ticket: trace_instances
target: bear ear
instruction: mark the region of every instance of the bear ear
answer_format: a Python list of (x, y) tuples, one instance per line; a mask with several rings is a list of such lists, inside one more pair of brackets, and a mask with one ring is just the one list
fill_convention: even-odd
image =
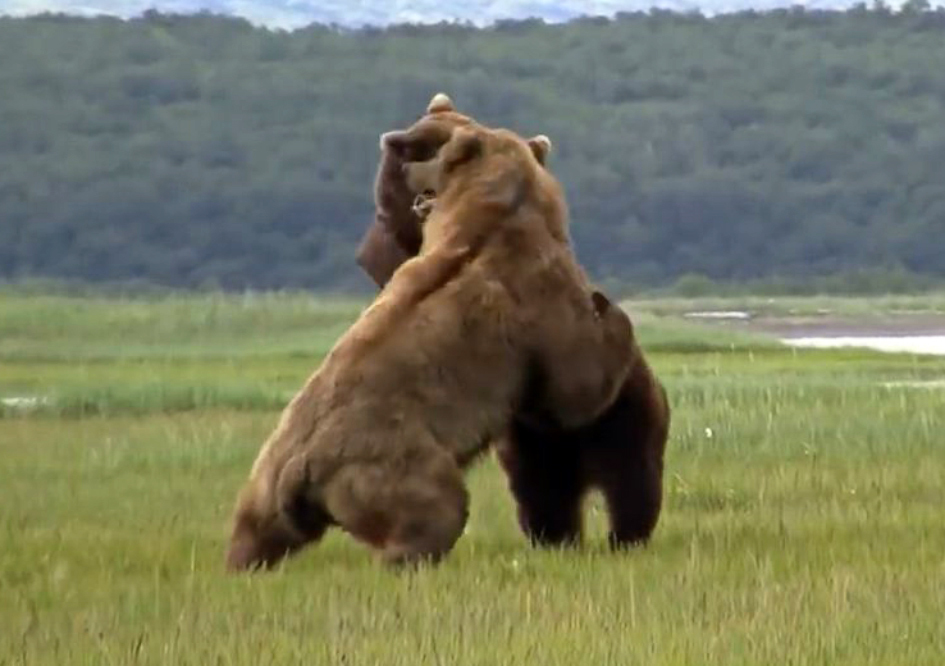
[(539, 164), (544, 166), (548, 155), (551, 151), (552, 145), (550, 138), (543, 134), (539, 134), (527, 140), (528, 145)]
[(390, 150), (394, 155), (401, 156), (404, 154), (409, 143), (409, 135), (407, 131), (403, 130), (393, 130), (381, 134), (379, 143), (381, 151)]
[(466, 127), (458, 127), (453, 133), (450, 139), (442, 148), (440, 154), (441, 170), (445, 175), (462, 164), (476, 158), (483, 150), (482, 140), (474, 129)]
[(592, 291), (591, 298), (595, 313), (599, 317), (603, 316), (611, 308), (611, 303), (605, 295), (599, 291)]
[(431, 114), (450, 111), (456, 111), (452, 101), (449, 96), (442, 92), (437, 92), (432, 98), (427, 107), (426, 112), (427, 114)]

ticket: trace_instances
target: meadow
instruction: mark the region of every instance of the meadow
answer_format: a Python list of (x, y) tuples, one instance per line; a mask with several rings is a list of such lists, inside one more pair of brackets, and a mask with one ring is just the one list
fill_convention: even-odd
[[(473, 511), (466, 533), (441, 566), (395, 575), (376, 564), (367, 550), (338, 532), (268, 575), (231, 577), (221, 570), (229, 515), (236, 492), (280, 410), (364, 303), (299, 294), (177, 295), (129, 299), (2, 293), (0, 297), (0, 398), (44, 398), (32, 404), (4, 402), (0, 410), (0, 664), (425, 664), (502, 665), (691, 664), (942, 664), (945, 647), (945, 393), (920, 382), (945, 378), (945, 358), (846, 350), (794, 350), (757, 336), (688, 323), (675, 316), (687, 308), (739, 307), (738, 302), (636, 301), (627, 304), (649, 358), (668, 389), (673, 409), (662, 518), (649, 546), (618, 555), (607, 551), (600, 500), (590, 497), (585, 545), (577, 549), (544, 551), (530, 548), (518, 530), (505, 481), (491, 457), (469, 474)], [(943, 306), (937, 298), (899, 301), (831, 300), (831, 307), (855, 313)], [(823, 304), (813, 300), (763, 301), (771, 311), (816, 311)]]

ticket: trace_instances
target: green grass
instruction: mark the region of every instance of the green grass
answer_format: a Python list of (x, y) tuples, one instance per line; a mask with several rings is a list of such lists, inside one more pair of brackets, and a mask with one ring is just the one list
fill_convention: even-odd
[(559, 665), (634, 664), (942, 664), (945, 635), (945, 391), (916, 388), (884, 388), (882, 381), (945, 378), (945, 360), (854, 351), (795, 351), (753, 338), (658, 318), (645, 309), (636, 317), (638, 332), (671, 396), (674, 416), (667, 458), (665, 510), (650, 547), (617, 556), (603, 548), (605, 525), (598, 498), (591, 498), (586, 545), (577, 551), (551, 552), (530, 549), (519, 532), (504, 479), (491, 458), (469, 474), (473, 506), (467, 533), (441, 567), (398, 576), (377, 566), (367, 550), (337, 532), (269, 576), (228, 577), (221, 572), (227, 522), (236, 491), (282, 406), (363, 304), (295, 296), (242, 298), (197, 296), (133, 300), (0, 297), (0, 395), (47, 395), (53, 401), (35, 412), (7, 408), (0, 417), (0, 664), (538, 664)]
[(299, 353), (328, 347), (355, 317), (365, 303), (351, 300), (321, 298), (303, 295), (251, 294), (243, 296), (209, 295), (174, 295), (144, 299), (106, 298), (76, 298), (60, 296), (27, 296), (0, 292), (0, 360), (69, 361), (93, 361), (107, 359), (218, 358), (267, 353)]

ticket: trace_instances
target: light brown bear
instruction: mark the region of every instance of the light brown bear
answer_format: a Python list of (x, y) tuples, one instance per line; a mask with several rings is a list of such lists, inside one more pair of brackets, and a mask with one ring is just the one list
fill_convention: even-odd
[[(537, 148), (510, 132), (467, 127), (456, 129), (433, 160), (408, 170), (407, 177), (435, 179), (438, 201), (425, 223), (420, 253), (397, 269), (377, 299), (342, 337), (285, 410), (276, 429), (264, 445), (237, 500), (226, 566), (233, 571), (272, 565), (320, 536), (335, 524), (378, 551), (388, 564), (440, 559), (462, 534), (469, 502), (461, 470), (507, 425), (535, 377), (554, 377), (539, 402), (566, 422), (587, 422), (611, 405), (633, 362), (626, 341), (632, 333), (628, 317), (589, 288), (571, 256), (553, 236), (567, 216), (559, 186), (534, 158)], [(403, 136), (388, 138), (414, 145), (432, 130), (421, 121)], [(587, 372), (571, 373), (574, 364), (588, 367)]]
[[(665, 389), (649, 365), (636, 340), (627, 340), (635, 363), (615, 403), (596, 420), (577, 428), (564, 427), (536, 398), (544, 394), (541, 378), (533, 382), (506, 434), (497, 441), (497, 451), (516, 501), (520, 525), (533, 544), (556, 545), (579, 542), (582, 534), (582, 501), (589, 489), (601, 489), (606, 500), (610, 522), (609, 542), (616, 548), (647, 542), (659, 519), (662, 503), (663, 458), (669, 431), (671, 412)], [(421, 209), (410, 205), (416, 193), (407, 186), (401, 165), (411, 146), (394, 143), (389, 149), (382, 140), (383, 154), (375, 193), (391, 195), (376, 198), (379, 214), (366, 234), (356, 261), (382, 288), (398, 265), (398, 256), (411, 257), (416, 251), (396, 239), (419, 233), (424, 211), (429, 209), (429, 201)], [(474, 125), (474, 119), (457, 111), (447, 95), (439, 93), (432, 100), (423, 119), (426, 124), (435, 118), (445, 128)], [(436, 147), (425, 143), (412, 147), (422, 156)], [(545, 164), (545, 154), (535, 154), (541, 164)]]

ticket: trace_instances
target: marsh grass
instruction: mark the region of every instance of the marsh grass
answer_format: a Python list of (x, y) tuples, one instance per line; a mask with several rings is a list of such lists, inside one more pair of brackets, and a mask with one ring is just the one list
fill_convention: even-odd
[(79, 298), (63, 296), (27, 296), (0, 292), (0, 359), (42, 361), (88, 361), (122, 359), (201, 358), (221, 358), (266, 353), (294, 353), (327, 348), (355, 317), (365, 303), (357, 300), (329, 299), (300, 294), (192, 295), (172, 295), (147, 299), (109, 298)]
[(56, 398), (38, 411), (7, 410), (0, 428), (0, 664), (524, 664), (930, 664), (941, 664), (945, 643), (945, 391), (881, 385), (883, 381), (945, 378), (945, 360), (855, 351), (792, 350), (640, 315), (637, 328), (671, 397), (674, 415), (667, 460), (665, 511), (650, 547), (619, 555), (606, 552), (600, 500), (592, 496), (585, 547), (564, 552), (531, 550), (519, 533), (504, 478), (490, 458), (469, 474), (473, 509), (466, 535), (441, 567), (398, 576), (377, 567), (366, 550), (337, 532), (270, 575), (229, 578), (221, 570), (228, 515), (237, 489), (282, 406), (361, 305), (273, 296), (259, 311), (225, 299), (216, 317), (192, 323), (207, 297), (176, 297), (169, 302), (62, 299), (43, 303), (0, 301), (0, 395), (47, 394)]

